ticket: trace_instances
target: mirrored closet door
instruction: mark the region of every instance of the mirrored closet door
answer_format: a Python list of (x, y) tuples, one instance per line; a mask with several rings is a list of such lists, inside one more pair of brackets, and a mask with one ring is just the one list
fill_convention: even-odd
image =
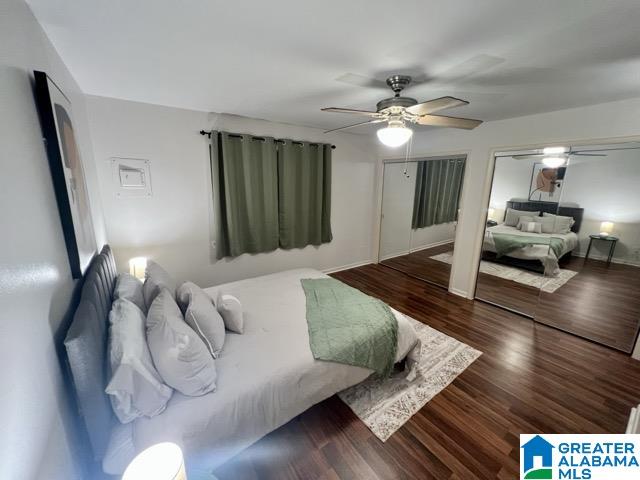
[(553, 149), (508, 153), (497, 156), (476, 293), (476, 297), (532, 317), (534, 320), (628, 353), (632, 351), (640, 326), (640, 181), (640, 144), (628, 144), (557, 147)]
[(399, 162), (389, 161), (384, 163), (383, 194), (381, 218), (379, 263), (385, 265), (436, 285), (448, 288), (454, 246), (455, 232), (460, 205), (460, 200), (465, 168), (465, 156), (460, 156), (417, 159)]

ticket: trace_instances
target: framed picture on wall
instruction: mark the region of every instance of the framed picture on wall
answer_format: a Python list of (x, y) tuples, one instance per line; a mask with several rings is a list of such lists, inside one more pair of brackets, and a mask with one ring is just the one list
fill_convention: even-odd
[(45, 72), (35, 71), (35, 97), (48, 159), (67, 251), (73, 278), (81, 278), (96, 251), (96, 242), (83, 166), (77, 143), (70, 100)]
[(530, 186), (529, 197), (529, 201), (536, 201), (558, 203), (560, 202), (562, 187), (566, 170), (567, 167), (551, 168), (542, 163), (536, 163), (533, 167)]

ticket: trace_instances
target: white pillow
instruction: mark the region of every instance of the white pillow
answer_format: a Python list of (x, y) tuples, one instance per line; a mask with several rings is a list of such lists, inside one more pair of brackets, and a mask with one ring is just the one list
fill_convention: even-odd
[(220, 291), (216, 304), (217, 309), (223, 318), (226, 329), (227, 329), (236, 333), (242, 334), (244, 330), (244, 326), (242, 306), (239, 300), (235, 297), (229, 294), (224, 294)]
[(117, 299), (119, 298), (129, 300), (142, 310), (145, 315), (147, 310), (143, 294), (143, 284), (139, 279), (128, 273), (120, 273), (117, 278), (114, 290), (114, 298)]
[(217, 377), (214, 359), (201, 339), (185, 322), (181, 312), (172, 295), (167, 289), (163, 289), (153, 301), (147, 316), (147, 340), (153, 361), (164, 382), (185, 395), (196, 396), (215, 390)]
[[(521, 221), (518, 225), (518, 229), (524, 232), (533, 233), (542, 233), (542, 224), (538, 222), (533, 221), (529, 222), (525, 222)], [(522, 216), (521, 219), (523, 218)]]
[(520, 230), (521, 228), (521, 224), (535, 221), (535, 217), (531, 216), (520, 216), (518, 222), (516, 226), (516, 228)]
[(153, 364), (147, 343), (145, 332), (145, 318), (143, 313), (136, 305), (123, 298), (114, 300), (109, 317), (110, 324), (109, 347), (109, 364), (112, 372), (110, 380), (105, 390), (109, 396), (114, 411), (120, 422), (125, 423), (130, 422), (139, 417), (144, 416), (151, 417), (162, 412), (172, 394), (172, 390), (163, 381)]
[(542, 233), (549, 234), (550, 234), (554, 233), (555, 225), (555, 219), (551, 217), (535, 217), (534, 221), (541, 224), (541, 229)]
[(564, 216), (547, 213), (543, 213), (543, 217), (551, 218), (555, 218), (555, 224), (553, 229), (553, 233), (565, 234), (570, 232), (572, 227), (575, 223), (575, 218), (568, 216)]
[(508, 226), (516, 227), (518, 223), (520, 216), (531, 216), (536, 217), (540, 215), (540, 211), (524, 211), (516, 210), (511, 208), (507, 208), (504, 224)]
[(153, 261), (149, 260), (146, 267), (145, 274), (145, 280), (143, 288), (144, 299), (148, 311), (153, 301), (163, 288), (167, 288), (175, 300), (176, 283), (166, 270)]
[(185, 312), (184, 318), (187, 323), (199, 336), (203, 341), (214, 358), (217, 358), (223, 347), (225, 336), (225, 327), (223, 319), (220, 314), (216, 309), (211, 298), (199, 287), (191, 282), (185, 282), (178, 288), (177, 293), (178, 302)]

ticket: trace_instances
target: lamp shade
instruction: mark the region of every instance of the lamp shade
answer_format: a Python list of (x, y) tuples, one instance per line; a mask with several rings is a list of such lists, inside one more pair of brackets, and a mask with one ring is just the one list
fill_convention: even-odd
[(492, 221), (495, 214), (495, 209), (493, 208), (489, 208), (488, 211), (488, 219)]
[(377, 138), (385, 145), (391, 147), (398, 147), (405, 144), (412, 136), (413, 130), (405, 127), (403, 122), (399, 121), (390, 121), (388, 126), (377, 131)]
[(606, 221), (601, 223), (600, 228), (600, 235), (603, 236), (609, 236), (613, 232), (614, 224), (613, 222)]
[(141, 280), (145, 280), (145, 274), (147, 263), (147, 257), (134, 257), (129, 260), (129, 273), (137, 278)]
[(184, 464), (182, 452), (179, 446), (173, 443), (166, 442), (153, 445), (140, 453), (134, 458), (125, 471), (121, 480), (187, 480)]

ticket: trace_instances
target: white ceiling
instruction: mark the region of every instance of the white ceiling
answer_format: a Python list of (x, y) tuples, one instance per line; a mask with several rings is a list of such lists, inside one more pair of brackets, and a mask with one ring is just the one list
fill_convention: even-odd
[(85, 93), (205, 111), (223, 112), (303, 125), (331, 128), (360, 121), (360, 117), (320, 112), (320, 107), (333, 106), (374, 109), (377, 101), (390, 95), (392, 91), (354, 85), (363, 76), (384, 80), (389, 73), (423, 74), (433, 80), (405, 91), (420, 101), (446, 95), (468, 99), (472, 104), (445, 112), (489, 121), (640, 96), (640, 2), (636, 0), (317, 0), (274, 0), (270, 1), (220, 0), (26, 0)]

